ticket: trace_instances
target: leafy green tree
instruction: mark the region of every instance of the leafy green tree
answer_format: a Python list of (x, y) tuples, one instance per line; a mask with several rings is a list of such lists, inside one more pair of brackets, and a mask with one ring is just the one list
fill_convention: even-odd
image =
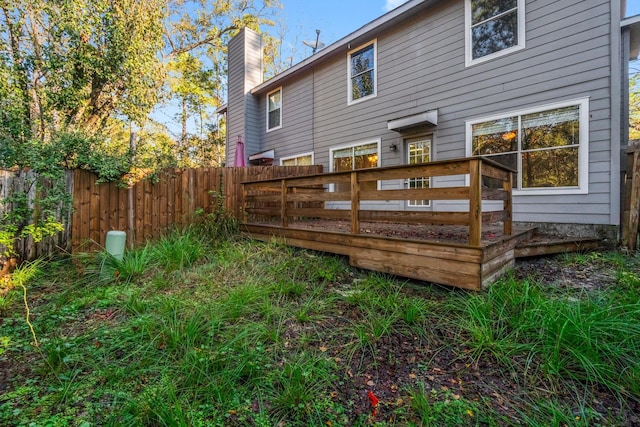
[(163, 0), (149, 0), (142, 2), (134, 0), (79, 0), (71, 2), (3, 0), (0, 4), (1, 13), (0, 36), (4, 41), (3, 56), (6, 68), (10, 70), (11, 85), (19, 91), (21, 122), (30, 124), (30, 135), (47, 142), (54, 133), (61, 131), (82, 132), (93, 135), (102, 130), (108, 118), (117, 116), (134, 121), (142, 120), (156, 103), (158, 88), (164, 76), (164, 71), (157, 53), (162, 47), (162, 35), (166, 6)]
[(629, 110), (629, 138), (632, 140), (640, 140), (640, 71), (636, 71), (630, 78)]

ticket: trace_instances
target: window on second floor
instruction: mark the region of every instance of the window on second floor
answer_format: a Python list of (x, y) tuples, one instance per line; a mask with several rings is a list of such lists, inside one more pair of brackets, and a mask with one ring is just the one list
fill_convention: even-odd
[(267, 94), (267, 132), (273, 130), (278, 129), (282, 127), (282, 88), (279, 88)]
[(524, 0), (466, 0), (466, 21), (467, 41), (466, 64), (470, 65), (503, 55), (516, 50), (524, 48), (525, 40), (525, 21)]
[(368, 44), (351, 51), (348, 55), (348, 66), (349, 84), (348, 103), (351, 104), (372, 97), (376, 96), (377, 87), (376, 64), (377, 59), (376, 48), (376, 41), (374, 40)]

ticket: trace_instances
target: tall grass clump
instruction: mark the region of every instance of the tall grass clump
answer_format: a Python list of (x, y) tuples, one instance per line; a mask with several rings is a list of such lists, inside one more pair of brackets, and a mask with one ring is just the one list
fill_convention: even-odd
[(544, 373), (551, 383), (560, 378), (603, 387), (615, 393), (625, 394), (630, 392), (637, 395), (640, 390), (638, 385), (639, 373), (637, 362), (640, 358), (640, 303), (618, 305), (600, 292), (578, 293), (574, 291), (550, 292), (535, 283), (507, 278), (493, 285), (487, 293), (477, 295), (461, 300), (464, 307), (460, 327), (465, 344), (475, 358), (488, 354), (507, 367), (533, 370), (528, 374)]
[(188, 228), (184, 230), (174, 230), (170, 232), (156, 243), (153, 245), (154, 257), (159, 266), (165, 271), (170, 272), (181, 270), (190, 266), (203, 257), (206, 249), (205, 240), (198, 232), (196, 228)]

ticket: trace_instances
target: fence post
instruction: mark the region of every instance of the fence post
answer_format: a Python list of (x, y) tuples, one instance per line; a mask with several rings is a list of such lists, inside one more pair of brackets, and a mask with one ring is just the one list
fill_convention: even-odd
[(481, 206), (481, 173), (482, 171), (481, 160), (477, 159), (471, 159), (469, 162), (470, 182), (469, 219), (469, 244), (472, 246), (480, 246), (481, 242), (482, 211)]
[(358, 180), (358, 172), (354, 171), (350, 173), (351, 183), (351, 234), (359, 234), (360, 230), (359, 216), (360, 204), (360, 184)]
[(511, 235), (513, 230), (512, 225), (512, 192), (513, 172), (508, 172), (508, 177), (506, 181), (503, 181), (503, 189), (506, 194), (506, 198), (503, 203), (503, 207), (505, 215), (503, 226), (503, 235)]
[(288, 226), (287, 207), (287, 185), (286, 178), (281, 180), (281, 227), (285, 228)]

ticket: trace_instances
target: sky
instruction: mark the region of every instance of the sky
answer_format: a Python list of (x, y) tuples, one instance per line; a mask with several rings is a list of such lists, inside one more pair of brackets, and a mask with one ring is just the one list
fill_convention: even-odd
[(320, 30), (320, 41), (328, 45), (355, 31), (364, 25), (396, 7), (406, 2), (406, 0), (326, 0), (318, 1), (296, 0), (280, 0), (282, 7), (279, 18), (283, 23), (286, 31), (285, 40), (289, 41), (288, 48), (298, 57), (307, 57), (312, 53), (312, 49), (306, 46), (301, 42), (306, 41), (314, 43), (316, 39), (316, 30)]
[[(408, 0), (323, 0), (319, 1), (299, 0), (279, 0), (283, 7), (279, 17), (286, 26), (286, 39), (289, 43), (288, 48), (293, 49), (297, 57), (306, 57), (312, 53), (311, 48), (305, 46), (302, 41), (316, 42), (316, 29), (321, 30), (319, 40), (328, 45), (355, 31), (367, 23), (381, 16), (385, 13), (406, 2)], [(627, 11), (626, 16), (640, 15), (640, 0), (627, 0)]]
[[(340, 39), (357, 30), (364, 25), (406, 2), (408, 0), (279, 0), (282, 6), (276, 19), (284, 26), (284, 35), (285, 41), (282, 53), (283, 58), (294, 57), (296, 62), (311, 55), (313, 50), (302, 42), (316, 43), (316, 30), (320, 30), (319, 41), (328, 45)], [(170, 117), (174, 114), (170, 108), (165, 107), (162, 112), (156, 116), (157, 120), (164, 123), (179, 135), (179, 125)], [(627, 0), (627, 7), (626, 16), (640, 15), (640, 0)], [(640, 68), (640, 61), (631, 64), (632, 69)]]

